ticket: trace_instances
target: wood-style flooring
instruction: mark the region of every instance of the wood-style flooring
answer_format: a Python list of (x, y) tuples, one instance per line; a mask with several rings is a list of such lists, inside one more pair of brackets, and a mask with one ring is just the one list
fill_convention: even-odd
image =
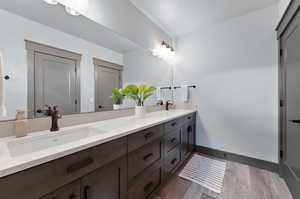
[(227, 161), (227, 166), (224, 181), (223, 192), (219, 195), (197, 184), (187, 180), (183, 179), (178, 176), (180, 169), (169, 181), (154, 197), (156, 199), (293, 199), (290, 193), (284, 180), (278, 176), (278, 174), (246, 165), (234, 162)]

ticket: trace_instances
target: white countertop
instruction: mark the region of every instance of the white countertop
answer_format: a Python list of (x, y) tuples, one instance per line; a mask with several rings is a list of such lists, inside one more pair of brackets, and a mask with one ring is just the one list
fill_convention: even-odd
[[(187, 110), (179, 109), (181, 110), (161, 111), (149, 113), (145, 118), (139, 119), (133, 116), (128, 117), (124, 117), (80, 125), (63, 128), (58, 132), (43, 131), (32, 133), (27, 136), (22, 138), (8, 137), (0, 139), (0, 177), (3, 177), (53, 160), (87, 149), (91, 147), (111, 141), (148, 128), (174, 119), (191, 113), (196, 112), (196, 110)], [(12, 156), (8, 148), (8, 143), (12, 141), (32, 138), (34, 139), (46, 134), (58, 134), (63, 131), (68, 130), (77, 129), (84, 127), (91, 127), (107, 133), (99, 134), (94, 136), (48, 148), (40, 151), (32, 152), (17, 156)]]

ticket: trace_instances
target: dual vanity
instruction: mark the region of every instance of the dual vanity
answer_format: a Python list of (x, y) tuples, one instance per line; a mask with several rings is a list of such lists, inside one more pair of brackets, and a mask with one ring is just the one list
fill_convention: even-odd
[(150, 198), (172, 175), (185, 161), (194, 150), (195, 144), (195, 126), (196, 114), (195, 110), (172, 110), (170, 111), (161, 111), (150, 113), (143, 119), (138, 119), (133, 116), (119, 118), (65, 128), (58, 132), (52, 133), (47, 131), (34, 133), (26, 137), (17, 139), (12, 137), (0, 139), (0, 199), (100, 199), (137, 199)]

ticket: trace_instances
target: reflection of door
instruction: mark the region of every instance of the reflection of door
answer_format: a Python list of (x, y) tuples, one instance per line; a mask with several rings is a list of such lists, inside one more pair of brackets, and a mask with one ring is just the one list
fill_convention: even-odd
[[(44, 104), (51, 105), (57, 105), (60, 113), (64, 115), (77, 113), (78, 109), (76, 87), (78, 86), (76, 80), (77, 75), (76, 62), (75, 60), (39, 53), (35, 53), (35, 110), (44, 109)], [(36, 113), (36, 117), (43, 115)]]
[(285, 153), (283, 158), (281, 161), (281, 166), (283, 171), (283, 175), (293, 194), (295, 198), (300, 198), (300, 154), (299, 156), (300, 148), (300, 77), (300, 29), (299, 27), (300, 19), (298, 16), (290, 26), (288, 33), (289, 34), (285, 34), (284, 39), (281, 40), (282, 44), (283, 54), (281, 57), (281, 62), (284, 69), (283, 72), (284, 76), (282, 97), (285, 98), (285, 101), (282, 114), (282, 122), (281, 124), (282, 128), (285, 147), (284, 148)]
[(113, 110), (113, 100), (111, 99), (112, 93), (112, 88), (119, 88), (120, 86), (120, 76), (121, 74), (119, 70), (117, 70), (100, 66), (96, 66), (95, 69), (97, 79), (96, 82), (96, 111), (102, 111)]

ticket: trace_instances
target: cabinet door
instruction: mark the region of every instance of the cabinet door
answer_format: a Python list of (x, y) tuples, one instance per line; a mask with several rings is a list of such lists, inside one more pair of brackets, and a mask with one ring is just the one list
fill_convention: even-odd
[(195, 126), (196, 128), (194, 121), (193, 124), (192, 122), (190, 126), (189, 124), (187, 128), (188, 134), (188, 151), (190, 155), (193, 151), (194, 152), (196, 141), (196, 135)]
[(80, 199), (80, 181), (76, 181), (59, 189), (39, 199)]
[(188, 156), (188, 139), (189, 135), (188, 137), (187, 125), (185, 125), (182, 127), (181, 134), (181, 149), (180, 151), (181, 161), (184, 161)]
[(127, 165), (126, 156), (109, 164), (91, 173), (82, 179), (81, 183), (82, 187), (82, 191), (81, 196), (82, 199), (121, 199), (126, 199), (127, 195)]
[(181, 160), (183, 161), (194, 151), (195, 141), (195, 124), (194, 122), (190, 122), (186, 124), (185, 124), (182, 129), (181, 138)]

